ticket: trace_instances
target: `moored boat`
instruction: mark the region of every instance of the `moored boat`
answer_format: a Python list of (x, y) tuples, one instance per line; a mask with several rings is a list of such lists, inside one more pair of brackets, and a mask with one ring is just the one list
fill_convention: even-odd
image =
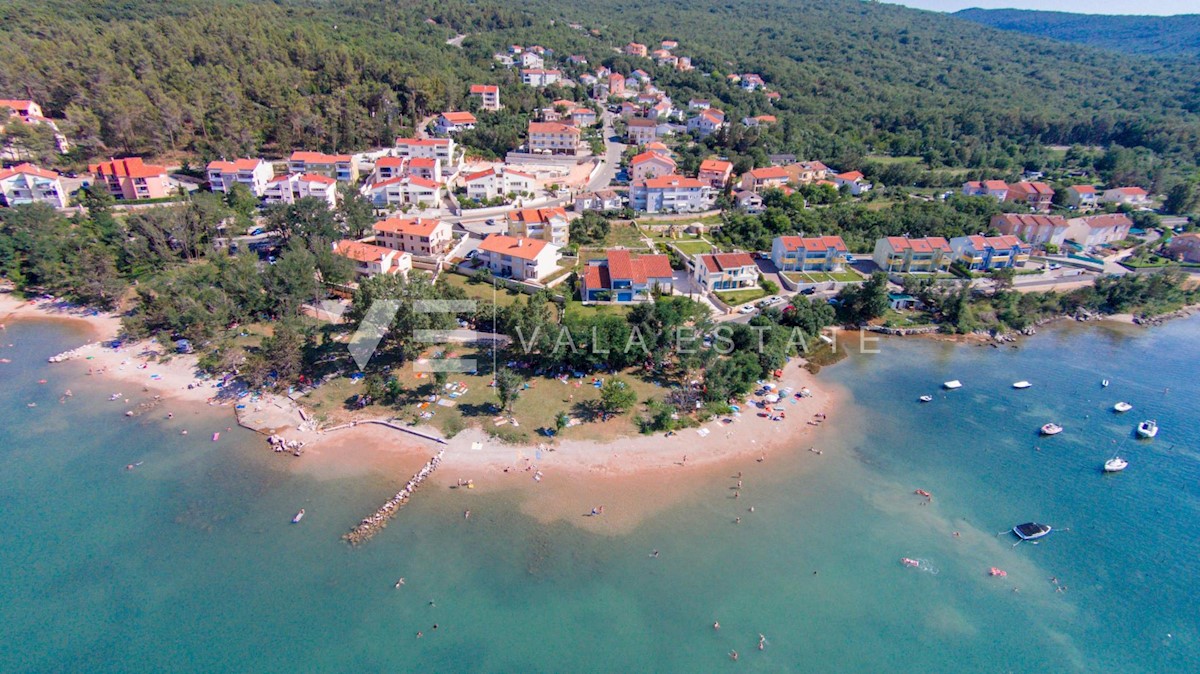
[(1032, 385), (1030, 382), (1022, 380), (1012, 384), (1013, 389), (1026, 389), (1031, 387)]
[(305, 515), (305, 511), (302, 507), (296, 514), (292, 519), (292, 523), (299, 523)]
[(1123, 413), (1132, 410), (1132, 405), (1124, 401), (1120, 401), (1113, 405), (1113, 410), (1118, 413)]
[(1106, 461), (1104, 465), (1104, 472), (1119, 472), (1124, 470), (1128, 466), (1128, 462), (1119, 457), (1114, 457)]
[(1158, 427), (1155, 420), (1144, 420), (1137, 425), (1137, 435), (1142, 438), (1148, 439), (1153, 438), (1158, 434)]
[(1041, 427), (1040, 432), (1042, 435), (1049, 436), (1057, 435), (1063, 431), (1064, 428), (1054, 423), (1047, 423)]
[(930, 395), (923, 395), (919, 397), (919, 401), (924, 403), (927, 402), (931, 402), (934, 398)]
[(1053, 530), (1051, 526), (1033, 522), (1030, 522), (1014, 526), (1012, 530), (1021, 540), (1035, 540), (1045, 536)]
[(944, 383), (943, 386), (946, 389), (950, 390), (954, 390), (962, 387), (962, 383), (958, 380), (951, 380)]
[(1103, 387), (1108, 387), (1110, 383), (1108, 379), (1103, 379), (1101, 383), (1102, 388)]

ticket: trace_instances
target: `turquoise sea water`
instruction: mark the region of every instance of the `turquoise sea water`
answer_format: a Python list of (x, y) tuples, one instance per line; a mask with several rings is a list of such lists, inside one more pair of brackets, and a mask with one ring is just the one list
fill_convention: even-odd
[[(320, 479), (283, 470), (281, 460), (215, 410), (177, 407), (173, 421), (156, 412), (130, 421), (107, 396), (123, 386), (78, 375), (80, 365), (48, 366), (44, 358), (83, 341), (61, 325), (23, 322), (1, 334), (0, 414), (0, 671), (514, 671), (713, 671), (730, 667), (759, 671), (876, 672), (902, 668), (944, 672), (1197, 671), (1200, 663), (1200, 426), (1197, 422), (1200, 319), (1149, 330), (1072, 325), (1050, 328), (1017, 349), (958, 346), (922, 340), (882, 342), (880, 354), (856, 356), (820, 376), (849, 390), (854, 403), (834, 415), (816, 456), (804, 451), (746, 467), (742, 499), (728, 497), (732, 479), (716, 481), (624, 536), (598, 535), (567, 524), (543, 525), (520, 513), (511, 494), (472, 495), (470, 523), (462, 520), (463, 494), (427, 489), (372, 543), (352, 551), (338, 537), (397, 487), (395, 475)], [(1027, 520), (1045, 521), (1057, 530), (1037, 546), (995, 534)], [(1163, 429), (1153, 442), (1132, 439), (1134, 423), (1156, 417)], [(1117, 450), (1131, 463), (1122, 475), (1102, 475), (1099, 468)], [(1049, 420), (1064, 425), (1065, 434), (1040, 440), (1035, 430)], [(1107, 410), (1122, 398), (1136, 407), (1121, 417)], [(943, 394), (940, 382), (957, 378), (965, 388)], [(301, 526), (287, 524), (298, 506), (308, 513)], [(920, 558), (925, 569), (904, 568), (900, 557)], [(932, 505), (912, 493), (918, 487), (934, 493)], [(1019, 378), (1035, 383), (1028, 391), (1009, 388)], [(1007, 579), (988, 577), (991, 565), (1007, 570)], [(76, 395), (64, 405), (56, 399), (69, 386)], [(916, 403), (921, 393), (936, 394), (933, 404)]]

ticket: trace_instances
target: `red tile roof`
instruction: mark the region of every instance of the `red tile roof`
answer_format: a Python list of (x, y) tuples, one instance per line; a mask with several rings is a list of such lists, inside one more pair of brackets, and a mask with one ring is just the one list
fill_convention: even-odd
[(1144, 189), (1139, 187), (1123, 187), (1119, 188), (1115, 188), (1115, 191), (1127, 196), (1147, 196), (1148, 192)]
[(144, 164), (142, 159), (138, 157), (130, 157), (89, 165), (89, 172), (96, 175), (111, 175), (119, 177), (144, 178), (165, 175), (167, 169), (163, 166)]
[(336, 183), (336, 180), (327, 176), (315, 174), (304, 174), (299, 177), (300, 182), (311, 182), (329, 185)]
[(392, 218), (377, 222), (373, 226), (373, 231), (412, 235), (425, 238), (429, 238), (436, 229), (441, 225), (441, 221), (436, 219), (425, 219), (421, 218), (409, 219)]
[(1111, 214), (1102, 214), (1077, 218), (1087, 226), (1092, 229), (1100, 229), (1112, 227), (1132, 226), (1133, 222), (1129, 217), (1121, 213), (1115, 213)]
[(463, 179), (464, 182), (473, 182), (479, 179), (495, 175), (497, 173), (493, 167), (467, 175)]
[(893, 251), (913, 250), (915, 252), (929, 252), (933, 250), (951, 251), (948, 241), (941, 237), (912, 238), (902, 237), (886, 237)]
[(294, 151), (288, 161), (301, 161), (307, 164), (310, 163), (320, 164), (344, 162), (348, 162), (352, 159), (351, 155), (331, 155), (319, 152), (305, 151)]
[(706, 159), (700, 165), (699, 172), (710, 172), (726, 174), (732, 171), (733, 165), (731, 162), (715, 159)]
[(698, 179), (685, 177), (678, 175), (668, 175), (664, 176), (651, 178), (635, 182), (635, 184), (643, 186), (648, 189), (683, 188), (701, 188), (709, 185), (709, 183)]
[(804, 237), (796, 236), (782, 236), (780, 239), (785, 251), (803, 250), (808, 251), (825, 251), (831, 249), (844, 253), (848, 250), (842, 238), (838, 236)]
[(476, 118), (472, 113), (463, 111), (457, 111), (453, 112), (447, 112), (441, 113), (441, 117), (453, 124), (457, 125), (462, 124), (474, 124), (477, 122)]
[(700, 258), (702, 262), (710, 272), (717, 271), (721, 271), (749, 266), (755, 266), (753, 258), (747, 253), (724, 253), (713, 255), (701, 255)]
[(535, 133), (552, 134), (562, 134), (567, 133), (578, 136), (582, 131), (570, 125), (554, 122), (529, 122), (528, 131), (531, 134)]
[(334, 252), (345, 257), (362, 262), (381, 262), (385, 257), (404, 254), (387, 248), (367, 243), (349, 240), (337, 241), (334, 247)]
[(836, 175), (837, 178), (847, 181), (856, 182), (863, 179), (864, 175), (860, 172), (856, 171), (851, 171)]
[(635, 166), (642, 163), (653, 160), (657, 160), (661, 162), (668, 162), (673, 168), (677, 163), (672, 159), (658, 152), (647, 151), (634, 156), (630, 162), (631, 166)]
[(507, 216), (508, 220), (515, 222), (528, 223), (542, 223), (547, 222), (556, 217), (566, 219), (567, 215), (565, 209), (561, 207), (554, 207), (552, 208), (538, 208), (517, 210), (510, 212)]
[(498, 234), (490, 234), (477, 248), (482, 251), (505, 255), (527, 260), (534, 260), (545, 248), (548, 243), (542, 240), (529, 237), (514, 237)]
[(384, 156), (376, 161), (376, 168), (402, 168), (406, 160), (400, 157)]
[(1006, 224), (1012, 226), (1043, 226), (1066, 227), (1067, 223), (1063, 216), (1055, 215), (1044, 215), (1005, 213), (993, 216), (991, 224), (997, 227)]
[(397, 147), (402, 146), (424, 146), (428, 147), (447, 146), (453, 141), (447, 138), (430, 139), (402, 138), (398, 137), (395, 143)]
[(788, 171), (783, 167), (769, 167), (759, 168), (748, 171), (748, 173), (755, 181), (776, 180), (786, 180), (790, 177)]
[(10, 108), (15, 112), (28, 112), (31, 107), (35, 105), (34, 101), (26, 99), (0, 99), (0, 107)]
[(8, 169), (0, 170), (0, 181), (19, 174), (30, 175), (53, 180), (58, 179), (62, 176), (56, 172), (40, 168), (30, 163), (23, 163)]
[(982, 182), (982, 187), (987, 190), (1007, 190), (1009, 187), (1005, 181), (999, 180), (988, 180)]
[(1052, 196), (1054, 192), (1045, 182), (1019, 182), (1009, 188), (1012, 191), (1027, 194), (1034, 194)]
[(1067, 188), (1080, 194), (1096, 194), (1096, 188), (1091, 185), (1074, 185)]
[(498, 93), (499, 89), (498, 85), (489, 85), (475, 84), (470, 86), (470, 94)]

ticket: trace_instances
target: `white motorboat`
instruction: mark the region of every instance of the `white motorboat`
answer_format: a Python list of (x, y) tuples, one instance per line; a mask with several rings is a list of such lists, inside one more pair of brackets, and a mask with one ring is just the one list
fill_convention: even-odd
[(1031, 387), (1032, 385), (1030, 382), (1022, 380), (1012, 384), (1013, 389), (1026, 389)]
[(1110, 383), (1108, 379), (1103, 379), (1101, 383), (1102, 388), (1103, 387), (1108, 387)]
[(1124, 470), (1128, 466), (1128, 462), (1117, 456), (1116, 456), (1111, 459), (1107, 460), (1104, 465), (1104, 472), (1119, 472)]
[(1060, 425), (1053, 423), (1047, 423), (1041, 427), (1040, 432), (1042, 435), (1049, 436), (1057, 435), (1065, 430)]
[(305, 515), (305, 509), (300, 509), (292, 519), (292, 523), (299, 523)]
[(945, 389), (952, 390), (958, 389), (962, 387), (962, 383), (958, 380), (952, 380), (944, 383), (943, 385)]
[(1124, 401), (1120, 401), (1113, 406), (1113, 411), (1119, 413), (1123, 413), (1132, 410), (1132, 405)]
[(919, 397), (920, 402), (927, 403), (927, 402), (931, 402), (934, 398), (930, 395), (923, 395)]
[(1051, 526), (1033, 522), (1030, 522), (1014, 526), (1012, 530), (1021, 540), (1035, 540), (1045, 536), (1053, 530)]
[(1137, 425), (1137, 435), (1142, 438), (1148, 439), (1153, 438), (1158, 434), (1158, 427), (1155, 420), (1144, 420)]

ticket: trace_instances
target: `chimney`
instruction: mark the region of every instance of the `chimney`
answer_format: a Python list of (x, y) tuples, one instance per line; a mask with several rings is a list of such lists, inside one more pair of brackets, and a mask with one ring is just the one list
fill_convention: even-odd
[(517, 246), (519, 247), (523, 245), (523, 238), (518, 238), (517, 241)]

